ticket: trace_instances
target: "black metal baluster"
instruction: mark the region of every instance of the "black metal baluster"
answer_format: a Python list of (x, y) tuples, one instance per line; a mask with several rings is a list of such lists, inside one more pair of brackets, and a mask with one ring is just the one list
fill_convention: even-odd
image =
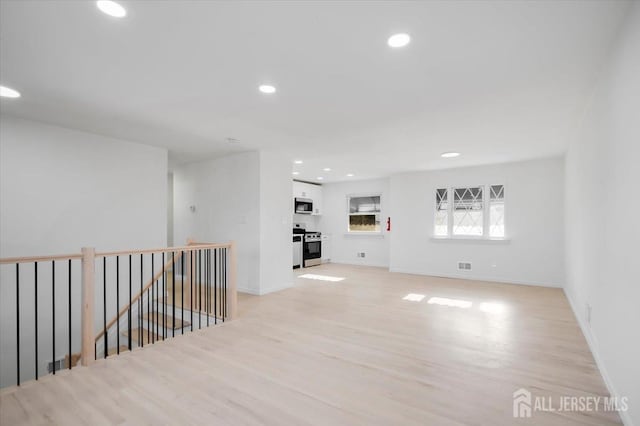
[[(154, 253), (151, 253), (151, 273), (152, 277), (151, 290), (152, 297), (151, 306), (153, 308), (155, 299), (155, 276)], [(155, 309), (153, 309), (149, 312), (151, 312), (151, 319), (152, 339), (152, 343), (155, 343), (155, 337), (156, 333), (155, 328), (156, 323), (155, 322)]]
[(223, 323), (226, 319), (227, 313), (227, 261), (227, 256), (228, 248), (224, 248), (223, 253), (224, 253), (223, 270), (223, 280), (224, 292), (223, 290), (224, 297), (224, 301), (223, 310), (224, 308)]
[(104, 358), (107, 359), (108, 349), (108, 335), (106, 325), (107, 300), (106, 295), (106, 255), (103, 259), (103, 322), (104, 344)]
[(191, 331), (193, 331), (194, 327), (193, 320), (194, 298), (193, 279), (194, 269), (193, 264), (194, 266), (194, 259), (193, 250), (191, 250), (189, 255), (190, 263), (190, 311), (191, 327)]
[(217, 291), (218, 277), (218, 264), (217, 266), (218, 258), (218, 249), (214, 249), (214, 260), (213, 264), (214, 268), (214, 283), (213, 287), (214, 295), (214, 324), (217, 324), (217, 320), (218, 306), (217, 307), (218, 300), (217, 295), (218, 289)]
[(55, 259), (52, 262), (52, 367), (53, 373), (55, 376), (56, 368), (55, 344)]
[(210, 250), (206, 250), (206, 272), (207, 270), (206, 277), (206, 301), (207, 323), (207, 327), (209, 327), (209, 323), (210, 321), (209, 317), (210, 309), (210, 281), (211, 267), (210, 263), (211, 259), (210, 254)]
[(116, 313), (116, 327), (117, 335), (116, 339), (117, 347), (116, 352), (119, 356), (120, 352), (120, 338), (119, 315), (119, 256), (116, 256)]
[(173, 282), (172, 289), (172, 337), (175, 337), (175, 305), (176, 301), (175, 294), (176, 281), (175, 276), (175, 252), (172, 252), (172, 260), (173, 258), (172, 267), (172, 284)]
[(204, 257), (203, 266), (203, 285), (204, 289), (203, 306), (203, 310), (205, 313), (205, 317), (207, 313), (207, 254), (206, 250), (203, 250), (203, 259)]
[(142, 311), (143, 307), (142, 303), (143, 299), (143, 252), (140, 255), (140, 295), (138, 299), (138, 346), (144, 347), (143, 335), (142, 324)]
[(162, 275), (162, 298), (163, 302), (162, 317), (162, 327), (163, 325), (162, 333), (162, 337), (164, 341), (166, 337), (166, 277), (165, 264), (166, 266), (165, 259), (165, 254), (163, 251), (162, 256), (162, 266), (163, 270)]
[[(147, 343), (151, 342), (152, 344), (152, 339), (151, 335), (152, 335), (149, 325), (149, 321), (150, 307), (150, 296), (149, 289), (146, 290), (147, 298), (147, 321), (146, 319), (147, 327)], [(153, 281), (153, 270), (151, 270), (151, 275)], [(144, 325), (144, 317), (142, 317), (141, 320)]]
[(68, 369), (70, 370), (72, 367), (72, 261), (70, 258), (68, 261), (68, 325), (69, 329), (68, 346)]
[(181, 326), (182, 334), (184, 334), (184, 297), (185, 275), (184, 276), (185, 269), (185, 265), (184, 251), (181, 251), (181, 274), (182, 278), (181, 293)]
[(128, 348), (130, 352), (132, 349), (132, 314), (131, 310), (132, 298), (132, 256), (130, 253), (129, 258), (129, 298), (128, 321)]
[[(159, 340), (159, 320), (158, 316), (159, 312), (159, 303), (158, 299), (159, 295), (159, 280), (156, 279), (155, 282), (155, 310), (154, 308), (155, 316), (154, 320), (155, 322), (156, 336), (156, 340)], [(154, 256), (152, 253), (152, 260)]]
[(198, 317), (199, 321), (199, 329), (201, 329), (201, 324), (202, 292), (202, 251), (198, 250), (198, 271), (199, 276), (198, 281), (198, 305), (199, 313)]
[(223, 256), (224, 248), (220, 248), (218, 255), (218, 280), (219, 302), (219, 313), (222, 320), (223, 316), (223, 303), (224, 305), (223, 299), (222, 276), (222, 260)]
[(19, 306), (20, 308), (19, 299), (19, 263), (16, 263), (16, 325), (17, 323), (16, 330), (17, 343), (16, 345), (17, 355), (16, 359), (17, 363), (17, 371), (16, 369), (17, 386), (20, 386), (20, 323)]
[(219, 254), (218, 265), (218, 276), (219, 284), (218, 282), (220, 297), (219, 295), (220, 312), (220, 316), (223, 323), (224, 321), (224, 306), (225, 302), (224, 297), (223, 269), (223, 265), (224, 253), (226, 248), (222, 247), (224, 248), (220, 248)]
[(38, 380), (38, 295), (37, 297), (38, 291), (38, 262), (34, 262), (35, 274), (35, 379)]

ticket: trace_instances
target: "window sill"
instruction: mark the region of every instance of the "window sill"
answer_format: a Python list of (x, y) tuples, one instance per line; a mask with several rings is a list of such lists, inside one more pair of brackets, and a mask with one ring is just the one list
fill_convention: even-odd
[(384, 238), (384, 234), (381, 232), (348, 232), (343, 235), (346, 237), (367, 237), (380, 238)]
[(512, 239), (508, 238), (486, 238), (478, 237), (480, 238), (468, 237), (435, 237), (434, 236), (430, 237), (430, 241), (441, 242), (457, 242), (464, 243), (497, 244), (510, 244)]

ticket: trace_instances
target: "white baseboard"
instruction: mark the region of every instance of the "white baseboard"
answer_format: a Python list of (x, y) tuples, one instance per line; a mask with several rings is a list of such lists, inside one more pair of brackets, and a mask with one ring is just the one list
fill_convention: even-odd
[(284, 290), (293, 287), (293, 283), (289, 282), (290, 283), (285, 283), (274, 287), (270, 287), (265, 289), (261, 289), (260, 291), (260, 295), (264, 295)]
[(241, 293), (251, 294), (252, 295), (259, 295), (259, 292), (252, 289), (250, 289), (247, 287), (237, 287), (237, 291)]
[[(618, 398), (622, 396), (617, 392), (608, 372), (602, 360), (599, 355), (597, 339), (593, 334), (590, 327), (585, 321), (584, 317), (580, 314), (581, 310), (579, 310), (576, 302), (570, 292), (565, 289), (563, 289), (565, 295), (569, 303), (588, 345), (600, 373), (611, 396)], [(635, 426), (627, 411), (619, 411), (618, 413), (622, 421), (625, 426)]]
[(238, 287), (237, 290), (239, 292), (253, 295), (260, 296), (287, 289), (292, 287), (294, 285), (291, 283), (286, 283), (278, 286), (262, 289), (258, 291), (244, 287)]
[(352, 261), (336, 259), (332, 259), (329, 263), (342, 264), (348, 265), (363, 266), (377, 267), (388, 268), (389, 266), (388, 264), (384, 263), (368, 262), (364, 262)]
[(545, 282), (540, 282), (525, 280), (514, 280), (496, 277), (477, 275), (472, 275), (463, 273), (459, 274), (453, 273), (440, 273), (436, 272), (420, 271), (398, 268), (389, 268), (390, 272), (405, 273), (407, 274), (422, 275), (437, 277), (468, 280), (475, 281), (481, 281), (502, 283), (506, 284), (523, 285), (556, 288), (563, 288), (562, 284), (549, 283)]

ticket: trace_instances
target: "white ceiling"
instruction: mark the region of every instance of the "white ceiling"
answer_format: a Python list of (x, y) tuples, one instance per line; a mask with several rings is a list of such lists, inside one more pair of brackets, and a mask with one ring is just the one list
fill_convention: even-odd
[[(622, 1), (510, 1), (340, 2), (300, 1), (121, 1), (129, 15), (119, 20), (102, 14), (92, 1), (0, 1), (0, 82), (23, 93), (19, 100), (2, 99), (1, 112), (168, 148), (174, 164), (243, 150), (269, 149), (303, 161), (298, 178), (313, 180), (324, 175), (326, 181), (344, 180), (347, 172), (355, 173), (354, 179), (383, 176), (395, 172), (521, 160), (562, 154), (575, 127), (630, 2)], [(396, 31), (411, 33), (412, 43), (404, 49), (389, 49), (385, 40)], [(256, 89), (262, 83), (276, 85), (276, 95), (264, 95)], [(445, 160), (438, 155), (446, 151), (461, 151), (461, 158)], [(225, 140), (231, 136), (241, 142), (232, 146)]]

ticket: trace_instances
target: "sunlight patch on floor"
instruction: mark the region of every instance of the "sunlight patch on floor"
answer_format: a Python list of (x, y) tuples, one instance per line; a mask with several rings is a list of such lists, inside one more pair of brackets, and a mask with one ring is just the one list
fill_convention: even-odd
[(411, 301), (415, 302), (419, 302), (423, 300), (426, 296), (421, 294), (408, 293), (404, 298), (403, 296), (403, 300)]
[(479, 310), (486, 313), (496, 314), (500, 314), (504, 312), (505, 312), (505, 306), (501, 303), (494, 303), (484, 302), (479, 305)]
[(455, 299), (443, 298), (437, 297), (433, 297), (428, 300), (427, 304), (435, 304), (445, 306), (463, 308), (470, 308), (474, 304), (470, 301)]
[(315, 280), (334, 282), (337, 282), (342, 281), (346, 279), (345, 277), (339, 277), (323, 275), (311, 274), (302, 274), (304, 275), (299, 275), (298, 278), (310, 279)]

